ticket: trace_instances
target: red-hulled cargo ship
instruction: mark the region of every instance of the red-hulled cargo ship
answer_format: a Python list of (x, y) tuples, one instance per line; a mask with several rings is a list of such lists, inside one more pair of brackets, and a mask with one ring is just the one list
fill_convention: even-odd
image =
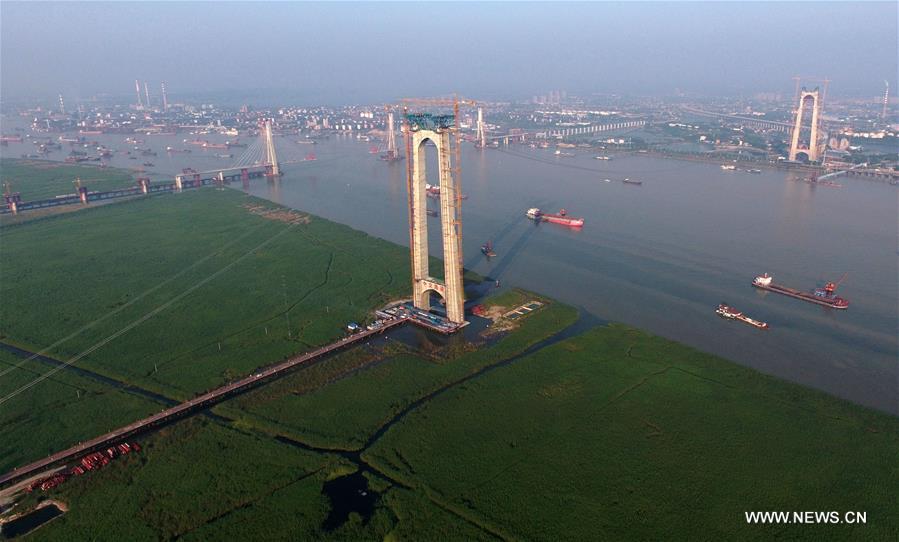
[(797, 290), (773, 283), (773, 279), (767, 272), (764, 275), (756, 277), (752, 283), (753, 286), (761, 289), (770, 291), (805, 301), (837, 309), (847, 309), (849, 304), (848, 300), (835, 295), (835, 290), (845, 277), (845, 275), (835, 283), (830, 281), (822, 288), (816, 288), (810, 293)]
[(526, 213), (527, 217), (538, 222), (548, 222), (563, 225), (570, 227), (578, 228), (583, 226), (584, 222), (584, 218), (569, 217), (565, 209), (561, 209), (558, 214), (543, 213), (539, 208), (531, 208)]

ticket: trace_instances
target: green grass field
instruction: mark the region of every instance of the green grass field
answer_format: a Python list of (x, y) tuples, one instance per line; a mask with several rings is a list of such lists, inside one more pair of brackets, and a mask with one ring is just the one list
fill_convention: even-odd
[[(315, 389), (309, 389), (310, 371), (295, 373), (272, 385), (241, 396), (227, 406), (228, 415), (234, 415), (231, 404), (246, 414), (247, 424), (259, 423), (319, 447), (347, 450), (359, 450), (377, 429), (413, 402), (446, 385), (473, 373), (484, 367), (510, 358), (567, 327), (577, 319), (576, 309), (560, 304), (552, 304), (523, 320), (519, 330), (503, 337), (497, 343), (447, 359), (433, 359), (416, 352), (406, 352), (391, 356), (385, 361), (352, 376)], [(351, 406), (347, 404), (347, 398), (353, 398)]]
[[(620, 325), (612, 325), (578, 336), (483, 376), (434, 400), (391, 429), (365, 456), (374, 466), (504, 537), (543, 540), (648, 540), (671, 539), (753, 540), (777, 537), (794, 540), (896, 540), (899, 535), (895, 488), (899, 486), (899, 420), (756, 372), (663, 339)], [(806, 510), (867, 511), (867, 526), (748, 526), (743, 512), (756, 510)]]
[[(304, 452), (278, 442), (239, 432), (197, 417), (168, 427), (149, 438), (141, 440), (142, 452), (118, 459), (103, 469), (66, 482), (53, 493), (56, 498), (75, 504), (69, 512), (34, 533), (36, 538), (47, 540), (170, 540), (183, 537), (197, 540), (208, 539), (220, 528), (242, 523), (247, 514), (273, 514), (273, 510), (288, 508), (293, 511), (289, 523), (295, 533), (313, 537), (327, 512), (327, 503), (320, 498), (321, 485), (329, 473), (340, 466), (338, 458)], [(284, 530), (274, 515), (267, 516), (276, 530)]]
[(83, 186), (87, 186), (90, 191), (106, 191), (135, 185), (135, 180), (130, 171), (116, 168), (100, 168), (94, 165), (70, 164), (55, 161), (5, 158), (0, 161), (0, 180), (10, 183), (12, 192), (19, 192), (23, 201), (31, 201), (52, 198), (59, 195), (76, 193), (73, 181), (80, 177)]
[[(103, 432), (119, 427), (163, 408), (160, 403), (126, 392), (83, 376), (75, 375), (68, 371), (60, 371), (40, 384), (0, 405), (0, 471), (5, 473), (13, 468), (58, 451), (66, 444), (72, 444), (92, 438)], [(0, 382), (0, 396), (4, 396), (51, 370), (50, 366), (37, 361), (26, 361), (0, 350)], [(5, 372), (15, 365), (18, 369)]]
[[(250, 213), (243, 205), (261, 203), (236, 191), (201, 190), (129, 201), (0, 229), (0, 340), (34, 351), (49, 349), (49, 355), (62, 360), (78, 359), (76, 365), (175, 399), (185, 399), (268, 364), (342, 336), (344, 323), (369, 319), (372, 309), (406, 292), (408, 276), (407, 252), (400, 247), (316, 217), (307, 224), (289, 224)], [(65, 434), (46, 434), (46, 446), (61, 448), (73, 443)], [(18, 381), (0, 381), (0, 393), (18, 388)], [(109, 429), (87, 418), (86, 431)], [(15, 437), (10, 427), (0, 427), (0, 440)], [(23, 451), (18, 457), (42, 455), (35, 449)], [(30, 393), (42, 394), (45, 383), (36, 385)]]

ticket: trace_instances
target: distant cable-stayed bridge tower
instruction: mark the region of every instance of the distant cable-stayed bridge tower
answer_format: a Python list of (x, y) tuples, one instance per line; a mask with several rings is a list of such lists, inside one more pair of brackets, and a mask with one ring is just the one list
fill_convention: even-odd
[[(826, 91), (827, 79), (822, 92), (817, 86), (814, 90), (808, 90), (804, 87), (799, 91), (797, 108), (795, 112), (794, 125), (792, 131), (791, 142), (788, 159), (794, 162), (799, 154), (806, 154), (808, 161), (818, 161), (821, 148), (820, 136), (822, 132), (821, 127), (822, 105)], [(805, 111), (810, 105), (811, 111), (811, 120), (809, 128), (810, 134), (807, 145), (801, 141)]]
[(478, 141), (477, 146), (480, 148), (486, 148), (486, 133), (484, 125), (483, 116), (483, 110), (480, 106), (478, 109), (477, 124), (477, 139)]
[(142, 109), (143, 107), (142, 101), (141, 94), (140, 84), (138, 79), (135, 79), (135, 85), (137, 100), (136, 105), (138, 109)]
[(388, 141), (387, 142), (387, 160), (396, 160), (397, 158), (396, 136), (395, 132), (394, 117), (393, 111), (388, 111), (387, 122)]
[(279, 165), (273, 140), (272, 129), (272, 119), (265, 119), (263, 123), (262, 130), (264, 149), (264, 161), (266, 165), (266, 176), (271, 177), (277, 177), (281, 175)]

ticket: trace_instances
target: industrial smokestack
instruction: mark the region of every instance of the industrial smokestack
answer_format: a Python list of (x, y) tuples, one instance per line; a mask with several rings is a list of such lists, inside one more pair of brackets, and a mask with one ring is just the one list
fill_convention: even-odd
[(888, 111), (889, 89), (889, 82), (885, 80), (885, 89), (883, 97), (882, 112), (882, 119), (886, 120)]

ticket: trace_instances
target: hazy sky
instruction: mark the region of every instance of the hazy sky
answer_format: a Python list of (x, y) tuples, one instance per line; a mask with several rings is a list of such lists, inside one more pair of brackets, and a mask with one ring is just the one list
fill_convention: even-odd
[(319, 100), (331, 103), (386, 100), (406, 96), (457, 93), (480, 98), (521, 98), (559, 88), (575, 93), (672, 94), (675, 89), (709, 95), (791, 90), (793, 74), (829, 76), (832, 96), (881, 94), (885, 78), (896, 88), (897, 58), (897, 2), (705, 3), (441, 3), (203, 3), (159, 2), (121, 3), (33, 3), (1, 1), (0, 6), (0, 91), (6, 99), (34, 96), (44, 98), (61, 92), (74, 99), (100, 93), (123, 95), (133, 92), (134, 78), (150, 80), (153, 94), (164, 79), (174, 101), (179, 93), (226, 90), (249, 95), (258, 90), (296, 100)]

